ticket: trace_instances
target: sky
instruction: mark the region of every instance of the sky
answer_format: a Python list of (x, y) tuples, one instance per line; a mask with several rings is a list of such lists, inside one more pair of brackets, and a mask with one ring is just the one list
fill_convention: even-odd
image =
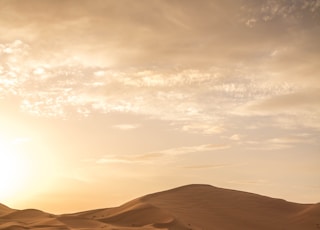
[(116, 0), (0, 0), (0, 202), (15, 208), (36, 208), (55, 213), (61, 213), (116, 206), (139, 196), (187, 184), (199, 183), (252, 192), (302, 203), (320, 203), (320, 42), (320, 0), (222, 0)]

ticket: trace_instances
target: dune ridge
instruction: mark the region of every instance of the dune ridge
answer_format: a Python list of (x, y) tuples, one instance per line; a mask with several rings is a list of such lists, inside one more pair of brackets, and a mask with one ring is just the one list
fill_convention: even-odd
[(15, 210), (0, 204), (0, 230), (19, 230), (26, 229), (49, 230), (80, 229), (101, 229), (126, 230), (141, 229), (149, 230), (153, 229), (182, 230), (237, 230), (241, 229), (246, 230), (254, 229), (265, 230), (315, 230), (320, 229), (320, 204), (301, 204), (245, 192), (227, 189), (219, 188), (209, 185), (202, 185), (194, 184), (147, 195), (128, 202), (118, 207), (92, 210), (71, 214), (55, 215), (43, 212), (35, 209), (19, 210)]

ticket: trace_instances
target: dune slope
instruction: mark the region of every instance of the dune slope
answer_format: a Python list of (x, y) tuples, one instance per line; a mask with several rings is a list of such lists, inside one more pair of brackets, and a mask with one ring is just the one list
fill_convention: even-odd
[(18, 211), (9, 208), (5, 206), (0, 206), (0, 230), (29, 229), (45, 230), (72, 229), (116, 229), (120, 230), (141, 229), (198, 230), (242, 230), (258, 229), (261, 230), (313, 230), (320, 229), (320, 204), (299, 204), (250, 193), (214, 187), (209, 185), (189, 185), (148, 195), (136, 199), (115, 208), (110, 208), (86, 211), (79, 213), (61, 215), (57, 216), (31, 209)]
[(8, 214), (14, 211), (14, 210), (2, 204), (0, 204), (0, 217), (4, 215)]

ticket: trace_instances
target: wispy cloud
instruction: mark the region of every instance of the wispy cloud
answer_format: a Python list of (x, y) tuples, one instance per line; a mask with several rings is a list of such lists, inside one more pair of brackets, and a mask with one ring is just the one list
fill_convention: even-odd
[(279, 95), (259, 101), (255, 102), (254, 104), (250, 105), (248, 109), (254, 111), (260, 111), (266, 113), (294, 113), (292, 112), (298, 113), (301, 111), (302, 113), (311, 111), (320, 112), (320, 94), (318, 90), (310, 91), (310, 88), (308, 92), (299, 92), (289, 94)]
[(182, 168), (189, 169), (212, 169), (226, 167), (231, 166), (228, 164), (199, 164), (197, 165), (190, 165), (182, 166)]
[(218, 122), (212, 122), (210, 125), (210, 122), (198, 122), (196, 123), (190, 122), (186, 124), (185, 123), (182, 127), (182, 130), (185, 131), (195, 133), (201, 133), (209, 135), (212, 134), (216, 134), (221, 133), (225, 130), (220, 123), (220, 125), (219, 126)]
[(161, 153), (145, 153), (147, 154), (129, 155), (116, 155), (118, 156), (113, 155), (105, 156), (99, 159), (95, 160), (95, 163), (99, 164), (118, 163), (150, 163), (154, 160), (159, 159), (157, 158), (163, 157), (163, 154)]
[[(308, 19), (302, 17), (307, 17), (311, 15), (315, 16), (317, 11), (320, 7), (320, 3), (316, 0), (304, 1), (299, 1), (288, 3), (287, 1), (283, 0), (276, 1), (272, 0), (268, 0), (261, 2), (261, 5), (250, 5), (246, 7), (242, 7), (242, 10), (248, 12), (248, 17), (253, 15), (257, 18), (251, 18), (247, 19), (246, 24), (247, 26), (251, 27), (253, 26), (249, 23), (253, 20), (262, 24), (268, 22), (277, 21), (283, 23), (287, 22), (288, 23), (295, 23), (302, 18), (305, 20)], [(310, 13), (308, 14), (301, 14), (302, 11)], [(251, 13), (256, 11), (256, 14)]]
[(241, 140), (241, 136), (239, 134), (235, 134), (231, 136), (230, 135), (229, 139), (235, 141), (240, 141)]
[(137, 124), (120, 124), (112, 126), (117, 129), (124, 130), (124, 131), (129, 130), (135, 129), (139, 127), (141, 125)]
[(213, 144), (207, 144), (203, 145), (191, 146), (186, 146), (175, 148), (168, 149), (159, 151), (156, 152), (159, 153), (167, 155), (180, 155), (192, 153), (201, 152), (205, 152), (218, 150), (222, 150), (230, 148), (230, 146), (229, 145)]
[(263, 179), (255, 179), (251, 180), (234, 180), (227, 182), (231, 184), (246, 185), (270, 185), (270, 184), (267, 180)]
[(143, 154), (119, 155), (107, 155), (102, 157), (98, 159), (92, 159), (88, 161), (93, 162), (98, 164), (115, 163), (152, 163), (156, 160), (157, 161), (161, 158), (167, 158), (178, 157), (186, 154), (190, 154), (222, 150), (230, 148), (230, 146), (228, 145), (204, 144), (206, 145), (186, 146), (168, 149), (151, 152)]
[(316, 140), (308, 135), (291, 135), (289, 136), (282, 136), (269, 139), (265, 140), (253, 141), (244, 141), (243, 144), (247, 147), (245, 148), (256, 150), (276, 150), (292, 148), (300, 144), (311, 144), (316, 142)]

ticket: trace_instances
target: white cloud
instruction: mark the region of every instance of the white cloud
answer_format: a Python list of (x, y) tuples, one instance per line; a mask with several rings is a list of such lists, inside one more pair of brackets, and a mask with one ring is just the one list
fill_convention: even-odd
[[(300, 115), (306, 113), (305, 106), (313, 106), (312, 112), (317, 111), (318, 105), (318, 95), (315, 90), (309, 90), (308, 86), (302, 86), (294, 82), (290, 83), (273, 80), (268, 73), (258, 77), (254, 74), (256, 70), (249, 74), (249, 70), (238, 68), (232, 70), (219, 67), (214, 67), (205, 70), (197, 69), (169, 69), (164, 71), (160, 69), (141, 69), (137, 68), (126, 72), (117, 69), (85, 66), (74, 61), (66, 65), (58, 65), (53, 62), (39, 64), (36, 59), (32, 60), (32, 51), (31, 47), (21, 41), (17, 44), (1, 45), (5, 47), (20, 47), (8, 55), (9, 65), (0, 65), (1, 74), (0, 85), (2, 97), (12, 94), (21, 96), (21, 110), (39, 116), (69, 117), (78, 114), (85, 116), (89, 116), (94, 113), (127, 112), (151, 117), (155, 119), (167, 120), (172, 122), (186, 132), (210, 135), (221, 133), (225, 131), (230, 122), (228, 116), (256, 116), (261, 114), (271, 116), (278, 111), (283, 111), (288, 114), (292, 111), (301, 111)], [(286, 101), (295, 104), (300, 103), (298, 107), (292, 105), (288, 111)], [(118, 126), (119, 129), (127, 130), (135, 128), (130, 126)], [(19, 65), (10, 59), (10, 55), (21, 61)], [(320, 122), (313, 119), (316, 124)], [(27, 62), (26, 57), (31, 57)], [(290, 115), (296, 116), (294, 112)]]
[(120, 124), (112, 126), (117, 129), (124, 130), (130, 130), (138, 128), (140, 125), (138, 124)]
[(210, 124), (209, 122), (201, 122), (195, 123), (189, 122), (191, 123), (185, 124), (182, 126), (182, 130), (185, 131), (195, 133), (200, 133), (208, 135), (222, 133), (225, 129), (222, 125), (218, 125), (218, 123), (219, 122)]
[(37, 75), (41, 75), (45, 73), (45, 69), (40, 67), (36, 68), (33, 72), (33, 74)]
[(237, 134), (233, 134), (235, 135), (230, 136), (230, 140), (239, 141), (241, 138), (241, 136)]
[(255, 25), (257, 21), (255, 18), (250, 18), (252, 19), (247, 20), (246, 25), (247, 26), (251, 28), (253, 28)]
[(99, 71), (94, 72), (94, 75), (98, 77), (102, 77), (106, 75), (106, 72), (102, 70), (97, 70)]

